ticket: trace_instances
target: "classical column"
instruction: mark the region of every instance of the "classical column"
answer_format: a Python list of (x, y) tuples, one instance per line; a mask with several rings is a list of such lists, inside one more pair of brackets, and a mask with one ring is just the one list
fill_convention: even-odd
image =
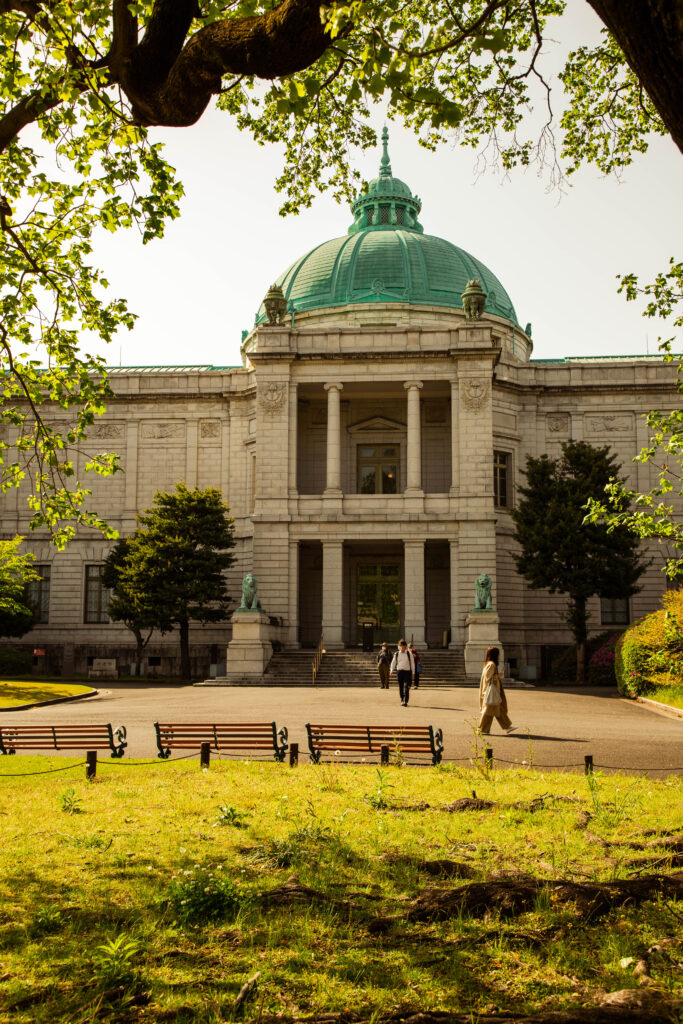
[(296, 497), (298, 492), (298, 481), (297, 466), (298, 454), (297, 450), (298, 434), (298, 393), (297, 384), (290, 380), (289, 385), (289, 424), (288, 453), (289, 457), (288, 470), (288, 489), (290, 497)]
[(340, 393), (343, 388), (341, 383), (336, 382), (324, 384), (328, 396), (327, 415), (327, 446), (326, 493), (341, 493), (341, 430), (340, 407)]
[(419, 392), (423, 385), (421, 381), (405, 382), (404, 387), (407, 391), (407, 479), (404, 493), (420, 493), (422, 488), (421, 457), (421, 432), (420, 399)]
[(185, 480), (189, 489), (196, 488), (197, 484), (198, 462), (198, 420), (187, 420), (186, 427), (186, 463)]
[(415, 541), (407, 540), (404, 543), (404, 584), (405, 598), (404, 623), (405, 636), (408, 641), (413, 640), (416, 645), (423, 645), (425, 641), (425, 593), (424, 540)]
[(459, 648), (463, 646), (465, 639), (465, 614), (466, 610), (463, 606), (463, 597), (460, 573), (459, 543), (458, 539), (450, 539), (450, 627), (451, 635), (449, 648)]
[(138, 463), (138, 421), (129, 421), (126, 428), (126, 453), (124, 466), (125, 474), (125, 487), (124, 516), (129, 520), (125, 528), (129, 528), (135, 523), (135, 516), (138, 510), (137, 497)]
[(459, 394), (459, 386), (457, 380), (451, 380), (450, 384), (451, 390), (451, 404), (450, 408), (451, 416), (451, 484), (450, 491), (451, 495), (458, 495), (460, 482), (459, 475), (460, 471), (459, 454), (459, 404), (458, 400)]
[(298, 634), (299, 624), (299, 541), (289, 539), (288, 575), (288, 615), (287, 648), (296, 648), (300, 647)]
[(342, 648), (343, 582), (343, 543), (339, 541), (323, 541), (322, 545), (323, 557), (323, 570), (322, 627), (325, 638), (325, 648), (330, 649)]

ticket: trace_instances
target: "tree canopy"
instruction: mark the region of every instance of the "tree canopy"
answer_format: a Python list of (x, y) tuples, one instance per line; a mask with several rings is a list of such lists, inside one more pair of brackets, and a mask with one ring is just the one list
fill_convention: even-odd
[(35, 612), (29, 601), (27, 592), (29, 584), (40, 579), (33, 568), (35, 556), (28, 552), (22, 554), (19, 550), (24, 538), (19, 535), (10, 540), (0, 540), (0, 636), (21, 636), (31, 628), (35, 619)]
[[(399, 7), (369, 0), (320, 4), (318, 0), (209, 0), (199, 6), (195, 0), (0, 0), (0, 229), (4, 272), (0, 294), (0, 364), (3, 386), (0, 487), (12, 487), (28, 475), (31, 485), (32, 527), (48, 527), (59, 545), (69, 540), (78, 521), (113, 534), (88, 503), (88, 489), (75, 477), (75, 454), (110, 394), (102, 360), (85, 354), (80, 344), (90, 336), (108, 341), (135, 320), (124, 299), (110, 298), (103, 275), (91, 264), (94, 230), (137, 227), (144, 242), (163, 234), (165, 222), (178, 216), (182, 187), (153, 138), (153, 127), (193, 125), (213, 99), (260, 143), (283, 143), (286, 163), (276, 186), (284, 192), (284, 213), (310, 204), (317, 189), (347, 196), (357, 183), (347, 160), (349, 147), (376, 144), (371, 107), (379, 101), (429, 148), (455, 135), (467, 146), (489, 145), (506, 168), (538, 158), (563, 161), (567, 173), (586, 161), (606, 172), (622, 167), (647, 146), (650, 134), (668, 134), (683, 149), (683, 37), (676, 0), (587, 0), (606, 26), (599, 44), (579, 47), (570, 54), (561, 77), (565, 99), (557, 125), (542, 64), (553, 21), (564, 11), (564, 0), (419, 0)], [(116, 453), (90, 454), (85, 468), (108, 474), (119, 468)], [(541, 103), (546, 113), (540, 137), (527, 115)]]
[(569, 601), (567, 619), (577, 646), (577, 681), (584, 681), (587, 631), (587, 600), (594, 595), (611, 598), (627, 598), (637, 591), (637, 581), (647, 565), (639, 554), (639, 540), (624, 526), (610, 531), (602, 524), (588, 524), (584, 522), (586, 502), (592, 497), (602, 494), (610, 479), (618, 477), (619, 467), (608, 447), (596, 447), (584, 442), (570, 441), (562, 444), (562, 456), (555, 460), (546, 455), (526, 458), (526, 485), (519, 488), (520, 498), (518, 505), (512, 512), (520, 553), (514, 556), (518, 572), (526, 578), (532, 589), (547, 589), (552, 593), (568, 594)]
[[(163, 633), (179, 627), (181, 678), (190, 679), (189, 632), (190, 621), (215, 622), (226, 620), (230, 601), (224, 572), (235, 560), (230, 550), (234, 547), (233, 522), (217, 488), (190, 489), (180, 481), (174, 493), (157, 492), (152, 506), (138, 517), (139, 528), (133, 536), (118, 544), (108, 559), (107, 577), (113, 584), (113, 617), (123, 621), (133, 632), (156, 627)], [(138, 640), (138, 661), (142, 649)]]

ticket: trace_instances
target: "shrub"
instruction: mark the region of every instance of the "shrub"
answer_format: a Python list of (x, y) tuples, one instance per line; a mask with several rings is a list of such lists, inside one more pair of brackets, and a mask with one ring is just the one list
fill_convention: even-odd
[(32, 670), (33, 662), (33, 657), (30, 651), (18, 648), (7, 646), (0, 646), (0, 674), (13, 676), (20, 675), (30, 675)]
[[(567, 682), (573, 684), (576, 680), (576, 647), (572, 645), (568, 647), (554, 659), (551, 666), (550, 681), (557, 683)], [(587, 643), (589, 664), (595, 651), (607, 641), (612, 634), (606, 631), (588, 639)]]
[(606, 641), (594, 651), (589, 661), (588, 672), (588, 684), (595, 686), (616, 686), (615, 663), (615, 648), (621, 634), (615, 633), (608, 637)]
[(626, 631), (617, 646), (615, 654), (615, 670), (618, 689), (624, 696), (633, 697), (643, 694), (656, 682), (661, 684), (661, 679), (668, 679), (671, 686), (683, 681), (683, 590), (667, 592), (662, 599), (662, 608), (642, 618)]

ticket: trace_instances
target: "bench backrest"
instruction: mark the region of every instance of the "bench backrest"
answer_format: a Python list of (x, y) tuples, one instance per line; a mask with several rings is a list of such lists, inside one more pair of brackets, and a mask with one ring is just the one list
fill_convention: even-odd
[(387, 746), (392, 750), (398, 750), (408, 753), (430, 752), (434, 763), (441, 761), (441, 752), (443, 748), (442, 733), (430, 725), (417, 726), (403, 725), (347, 725), (332, 723), (307, 723), (306, 727), (312, 760), (318, 760), (323, 750), (379, 753), (382, 746)]
[(25, 724), (0, 726), (0, 753), (9, 754), (17, 750), (46, 749), (62, 750), (73, 749), (77, 750), (110, 749), (113, 756), (121, 757), (126, 744), (126, 732), (125, 727), (120, 726), (114, 731), (110, 723), (77, 725), (69, 724), (47, 725)]
[(283, 727), (278, 730), (275, 722), (190, 723), (168, 723), (156, 722), (155, 727), (160, 757), (168, 757), (171, 749), (198, 749), (207, 742), (214, 751), (267, 749), (272, 750), (277, 760), (283, 760), (287, 746), (287, 729)]

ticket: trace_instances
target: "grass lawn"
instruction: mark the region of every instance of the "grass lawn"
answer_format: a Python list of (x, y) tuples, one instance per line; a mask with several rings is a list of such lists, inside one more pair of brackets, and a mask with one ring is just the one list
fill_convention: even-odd
[(0, 708), (35, 703), (90, 692), (92, 686), (57, 683), (49, 683), (41, 681), (0, 681)]
[[(600, 1003), (605, 991), (638, 988), (637, 964), (644, 961), (654, 990), (683, 996), (682, 883), (666, 882), (660, 891), (624, 897), (620, 884), (648, 887), (651, 873), (667, 874), (683, 863), (683, 780), (609, 777), (452, 767), (289, 766), (270, 763), (213, 761), (209, 770), (201, 772), (196, 759), (144, 764), (100, 759), (96, 781), (86, 782), (82, 766), (51, 774), (20, 776), (65, 766), (65, 759), (16, 756), (0, 760), (0, 975), (0, 1019), (20, 1024), (70, 1024), (106, 1021), (208, 1023), (349, 1011), (376, 1022), (400, 1011), (446, 1010), (467, 1013), (527, 1011)], [(259, 973), (243, 1004), (234, 1007), (241, 988)]]
[(675, 708), (683, 709), (683, 684), (675, 684), (657, 687), (647, 691), (645, 695), (648, 698)]

